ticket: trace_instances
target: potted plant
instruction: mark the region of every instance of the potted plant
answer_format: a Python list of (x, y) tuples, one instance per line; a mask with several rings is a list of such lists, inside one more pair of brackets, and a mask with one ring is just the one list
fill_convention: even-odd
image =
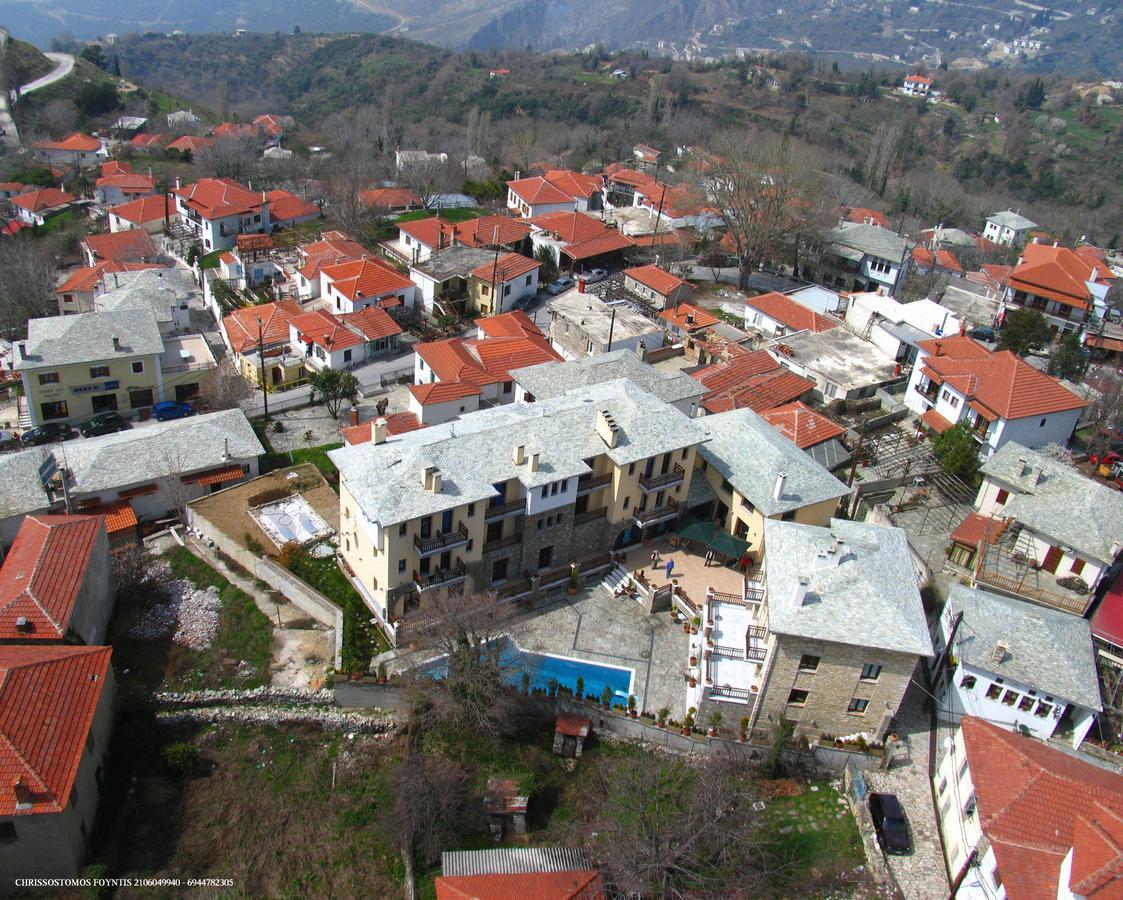
[(636, 707), (636, 697), (633, 695), (629, 695), (627, 702), (628, 716), (633, 719), (637, 718), (638, 713)]
[(602, 704), (605, 709), (611, 709), (613, 696), (613, 691), (611, 687), (606, 684), (602, 691), (601, 700)]
[(657, 712), (657, 716), (656, 723), (657, 727), (662, 728), (666, 727), (670, 709), (667, 707), (662, 707)]
[(750, 720), (748, 716), (742, 716), (740, 722), (739, 741), (743, 743), (747, 740), (747, 736), (749, 723)]
[(385, 663), (383, 662), (378, 664), (377, 675), (377, 680), (378, 684), (383, 685), (387, 683), (387, 672)]
[(691, 674), (689, 677), (689, 686), (694, 689), (697, 685), (697, 679), (695, 675)]
[(585, 700), (584, 680), (582, 676), (578, 676), (576, 680), (575, 697), (580, 700)]
[(716, 737), (724, 716), (722, 714), (719, 710), (715, 710), (708, 715), (710, 725), (709, 732), (709, 737)]
[(528, 696), (530, 693), (530, 686), (531, 678), (529, 673), (523, 672), (521, 677), (522, 689), (524, 696)]
[(694, 668), (697, 664), (697, 656), (692, 654), (689, 659), (689, 665)]
[(548, 690), (550, 698), (556, 697), (558, 692), (559, 682), (554, 678), (550, 678), (548, 682)]
[(579, 576), (576, 568), (571, 568), (569, 579), (569, 583), (566, 590), (568, 595), (574, 595), (577, 593), (579, 586)]
[(691, 628), (689, 621), (685, 620), (683, 622), (683, 631), (689, 635)]
[(689, 736), (693, 730), (695, 722), (696, 708), (692, 706), (688, 710), (688, 712), (684, 720), (682, 732), (685, 735)]
[(697, 634), (699, 628), (701, 624), (701, 616), (696, 615), (693, 620), (691, 628), (691, 634)]

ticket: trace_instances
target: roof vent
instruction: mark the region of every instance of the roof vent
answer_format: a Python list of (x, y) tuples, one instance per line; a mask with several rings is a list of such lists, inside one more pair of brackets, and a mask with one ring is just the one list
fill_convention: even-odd
[(372, 444), (377, 445), (385, 443), (387, 437), (388, 427), (388, 421), (384, 418), (379, 418), (374, 423), (372, 427)]
[(603, 440), (607, 447), (614, 448), (617, 446), (620, 429), (611, 414), (606, 410), (603, 409), (598, 411), (596, 422), (596, 431), (599, 437)]
[(783, 498), (786, 481), (786, 473), (782, 472), (777, 475), (773, 495), (773, 499), (777, 501), (781, 500)]
[(115, 335), (111, 337), (114, 352), (121, 350), (120, 338)]
[(1009, 653), (1009, 645), (1004, 641), (999, 641), (996, 645), (992, 657), (992, 663), (995, 665), (1000, 665), (1005, 661)]
[(23, 616), (19, 616), (16, 620), (16, 629), (22, 632), (27, 632), (31, 630), (31, 626), (27, 618)]

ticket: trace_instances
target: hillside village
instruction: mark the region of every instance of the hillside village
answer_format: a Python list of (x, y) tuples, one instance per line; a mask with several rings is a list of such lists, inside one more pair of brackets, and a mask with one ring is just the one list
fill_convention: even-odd
[[(438, 897), (661, 895), (657, 883), (691, 897), (744, 882), (767, 896), (1115, 897), (1123, 884), (1123, 303), (1123, 251), (1061, 240), (1017, 209), (997, 209), (969, 230), (932, 222), (900, 231), (880, 209), (836, 204), (784, 170), (716, 147), (635, 145), (619, 160), (587, 170), (504, 160), (512, 172), (496, 197), (442, 188), (449, 149), (397, 148), (393, 178), (354, 185), (348, 197), (190, 169), (188, 162), (235, 146), (262, 161), (283, 160), (299, 123), (276, 112), (209, 124), (187, 109), (19, 147), (19, 170), (46, 183), (0, 182), (1, 241), (29, 258), (55, 234), (72, 237), (52, 278), (53, 307), (25, 317), (3, 342), (0, 477), (0, 724), (9, 776), (0, 787), (0, 873), (5, 878), (227, 877), (206, 837), (221, 831), (222, 786), (247, 799), (257, 778), (297, 797), (323, 792), (347, 810), (347, 883), (355, 895), (423, 888)], [(674, 813), (700, 835), (696, 861), (645, 879), (593, 774), (627, 773), (631, 754), (696, 786), (702, 809), (684, 793)], [(765, 861), (731, 875), (719, 849), (751, 839)], [(286, 876), (321, 894), (333, 878), (302, 858)], [(251, 868), (237, 870), (247, 893), (289, 891)], [(154, 810), (181, 820), (175, 840), (151, 834)], [(172, 151), (180, 177), (155, 177), (145, 161)], [(308, 828), (261, 806), (244, 819)], [(399, 848), (372, 823), (387, 814), (404, 835)], [(901, 93), (928, 95), (930, 77), (902, 78)], [(425, 833), (412, 819), (447, 819), (451, 831)], [(458, 782), (432, 760), (477, 767)], [(152, 785), (175, 782), (176, 807)], [(364, 770), (396, 753), (398, 769)], [(137, 848), (169, 840), (164, 858)]]

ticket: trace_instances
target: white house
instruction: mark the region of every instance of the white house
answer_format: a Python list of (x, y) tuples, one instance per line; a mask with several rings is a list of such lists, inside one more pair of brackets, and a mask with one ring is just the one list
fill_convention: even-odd
[(901, 365), (874, 344), (844, 328), (831, 328), (824, 331), (803, 330), (774, 339), (767, 348), (769, 354), (783, 367), (815, 383), (814, 398), (829, 402), (836, 399), (853, 400), (872, 397), (880, 387), (900, 376)]
[(965, 716), (958, 731), (938, 749), (943, 755), (932, 779), (947, 870), (958, 886), (955, 896), (964, 900), (996, 900), (1040, 897), (1067, 900), (1116, 897), (1123, 891), (1123, 876), (1118, 865), (1123, 807), (1123, 776), (1065, 752), (972, 716)]
[(1011, 440), (1031, 449), (1050, 443), (1067, 443), (1087, 402), (1053, 378), (1030, 366), (1010, 351), (991, 352), (974, 340), (960, 335), (920, 342), (918, 358), (911, 373), (903, 401), (930, 430), (940, 433), (963, 421), (967, 422), (984, 456), (989, 456)]
[(530, 218), (554, 212), (574, 212), (579, 210), (579, 202), (559, 187), (542, 177), (529, 177), (508, 182), (507, 206), (512, 214), (524, 218)]
[(13, 197), (9, 200), (21, 221), (29, 225), (43, 225), (47, 219), (65, 211), (77, 200), (75, 196), (55, 188), (44, 188), (29, 191)]
[(314, 372), (324, 368), (348, 369), (375, 358), (397, 351), (401, 329), (384, 309), (374, 305), (357, 312), (338, 317), (324, 310), (310, 311), (289, 320), (290, 346), (304, 354), (306, 368)]
[(936, 650), (941, 653), (935, 691), (940, 698), (937, 709), (940, 720), (957, 724), (966, 714), (1046, 741), (1055, 735), (1077, 748), (1082, 743), (1102, 707), (1089, 622), (1074, 615), (954, 582), (934, 632)]
[(1029, 231), (1038, 226), (1035, 222), (1013, 211), (1009, 210), (993, 214), (987, 218), (983, 233), (984, 238), (993, 243), (1006, 246), (1019, 246), (1025, 243)]
[(179, 216), (195, 233), (202, 242), (205, 252), (233, 247), (239, 234), (269, 233), (271, 229), (269, 202), (265, 194), (253, 191), (229, 179), (208, 178), (173, 190)]
[(845, 316), (847, 326), (857, 334), (867, 336), (872, 343), (894, 359), (910, 366), (919, 354), (920, 344), (935, 337), (957, 333), (960, 328), (960, 321), (951, 310), (931, 300), (925, 298), (902, 304), (890, 296), (873, 292), (851, 295)]
[(32, 143), (32, 153), (35, 158), (50, 165), (68, 167), (75, 166), (80, 168), (102, 164), (108, 157), (108, 151), (105, 144), (98, 139), (78, 132), (73, 132), (59, 141), (42, 140)]
[(1053, 340), (1059, 335), (1079, 331), (1091, 314), (1104, 317), (1106, 313), (1105, 299), (1114, 275), (1101, 261), (1088, 258), (1062, 246), (1031, 243), (1024, 247), (1022, 256), (1007, 278), (1000, 319), (1012, 307), (1036, 310), (1044, 316)]
[(921, 75), (910, 75), (905, 78), (901, 88), (901, 92), (909, 96), (928, 96), (932, 88), (932, 78)]
[(168, 195), (155, 195), (142, 198), (116, 206), (110, 207), (107, 211), (110, 233), (116, 233), (122, 231), (142, 229), (153, 235), (162, 233), (166, 225), (172, 225), (179, 222), (178, 206)]
[(891, 295), (900, 294), (908, 271), (908, 246), (904, 238), (894, 232), (876, 225), (844, 221), (825, 234), (821, 266), (824, 270), (822, 277), (832, 285), (850, 291), (874, 291), (881, 289)]
[(352, 313), (374, 305), (385, 307), (396, 306), (413, 307), (415, 300), (416, 286), (387, 262), (374, 258), (365, 258), (323, 267), (319, 270), (320, 284), (320, 296), (330, 301), (332, 310), (337, 313)]
[(788, 296), (777, 292), (769, 292), (745, 300), (744, 317), (744, 325), (746, 329), (754, 329), (761, 332), (769, 339), (794, 332), (806, 330), (819, 333), (840, 326), (837, 320), (814, 311)]
[(320, 240), (300, 247), (301, 265), (293, 273), (292, 279), (297, 289), (297, 295), (302, 302), (320, 298), (321, 286), (321, 270), (325, 267), (355, 262), (372, 256), (371, 252), (339, 231), (329, 231), (323, 233)]

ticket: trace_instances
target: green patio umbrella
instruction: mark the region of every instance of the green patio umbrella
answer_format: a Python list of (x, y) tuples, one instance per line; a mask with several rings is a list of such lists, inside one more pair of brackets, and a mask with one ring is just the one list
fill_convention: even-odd
[(698, 542), (704, 544), (708, 543), (715, 529), (713, 523), (697, 519), (686, 519), (681, 527), (676, 529), (676, 534), (679, 539)]
[(747, 541), (737, 538), (723, 531), (717, 531), (708, 542), (708, 546), (715, 551), (733, 559), (739, 559), (747, 550), (749, 546)]

